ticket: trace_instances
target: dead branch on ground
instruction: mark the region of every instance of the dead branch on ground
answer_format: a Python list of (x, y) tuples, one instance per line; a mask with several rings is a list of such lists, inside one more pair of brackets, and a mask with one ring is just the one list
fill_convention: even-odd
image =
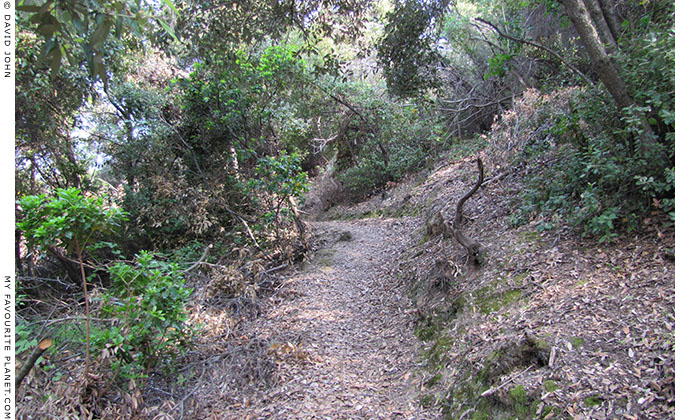
[(469, 256), (475, 265), (479, 265), (483, 262), (481, 255), (482, 245), (477, 241), (466, 236), (459, 230), (463, 219), (462, 210), (464, 204), (478, 189), (482, 183), (484, 178), (483, 164), (480, 158), (478, 156), (477, 161), (479, 172), (478, 179), (474, 187), (461, 198), (456, 206), (456, 210), (451, 231), (456, 240), (468, 250)]
[(22, 368), (17, 374), (15, 381), (15, 385), (18, 389), (23, 380), (32, 368), (38, 359), (43, 353), (47, 349), (52, 346), (53, 342), (52, 338), (45, 338), (39, 343), (30, 356)]

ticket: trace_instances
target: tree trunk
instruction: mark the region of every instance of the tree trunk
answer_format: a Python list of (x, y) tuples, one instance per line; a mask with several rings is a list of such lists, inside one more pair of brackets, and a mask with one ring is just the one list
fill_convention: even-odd
[(233, 142), (230, 146), (230, 151), (232, 167), (232, 173), (233, 177), (237, 180), (239, 180), (239, 163), (238, 154)]
[(600, 5), (606, 21), (610, 30), (616, 41), (620, 39), (622, 32), (621, 22), (615, 10), (615, 8), (611, 0), (599, 0)]
[(616, 50), (617, 45), (617, 41), (610, 28), (600, 5), (599, 0), (584, 0), (586, 7), (589, 12), (598, 34), (606, 49), (609, 54)]
[[(622, 109), (636, 104), (630, 95), (617, 67), (607, 52), (594, 24), (590, 11), (585, 5), (585, 1), (592, 2), (596, 0), (560, 0), (585, 46), (595, 71), (606, 88), (613, 97), (618, 107)], [(642, 153), (655, 142), (655, 135), (643, 112), (635, 111), (645, 134), (638, 139)]]
[[(16, 271), (23, 274), (23, 265), (21, 253), (21, 245), (22, 237), (21, 230), (15, 227), (15, 251)], [(15, 202), (15, 222), (21, 219), (21, 212), (17, 202)]]
[(593, 23), (592, 18), (583, 0), (560, 0), (566, 10), (566, 12), (585, 45), (588, 54), (591, 60), (595, 71), (604, 85), (613, 97), (617, 105), (621, 108), (625, 108), (634, 104), (625, 84), (620, 76), (619, 72), (614, 63), (609, 56)]

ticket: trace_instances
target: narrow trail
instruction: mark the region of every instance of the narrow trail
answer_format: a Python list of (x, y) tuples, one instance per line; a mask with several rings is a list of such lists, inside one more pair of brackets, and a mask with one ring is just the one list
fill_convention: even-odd
[(409, 237), (409, 222), (402, 219), (313, 222), (313, 227), (322, 244), (310, 262), (283, 282), (281, 293), (285, 298), (268, 312), (259, 327), (259, 335), (273, 345), (270, 351), (278, 366), (277, 381), (262, 402), (246, 408), (241, 418), (313, 419), (440, 419), (437, 413), (423, 412), (413, 388), (413, 369), (418, 361), (419, 343), (413, 333), (412, 316), (408, 313), (412, 307), (400, 282), (391, 272)]

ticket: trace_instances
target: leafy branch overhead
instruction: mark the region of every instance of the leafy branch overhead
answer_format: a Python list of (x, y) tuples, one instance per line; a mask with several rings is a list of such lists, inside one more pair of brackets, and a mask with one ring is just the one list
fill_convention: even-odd
[(65, 58), (72, 67), (85, 60), (92, 78), (98, 77), (107, 88), (108, 78), (106, 62), (112, 54), (107, 44), (109, 37), (117, 39), (126, 38), (143, 41), (151, 32), (153, 22), (159, 25), (173, 38), (179, 42), (168, 20), (180, 14), (171, 0), (164, 0), (157, 7), (152, 3), (129, 0), (64, 1), (48, 0), (42, 4), (28, 0), (23, 0), (16, 8), (36, 29), (44, 38), (43, 58), (50, 68), (52, 76), (56, 76)]

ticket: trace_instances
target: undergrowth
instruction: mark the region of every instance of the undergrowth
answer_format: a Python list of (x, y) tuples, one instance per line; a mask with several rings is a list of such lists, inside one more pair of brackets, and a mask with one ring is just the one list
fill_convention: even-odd
[[(542, 218), (539, 230), (549, 230), (563, 225), (578, 228), (583, 235), (597, 238), (601, 241), (610, 241), (617, 237), (621, 230), (633, 230), (650, 217), (664, 216), (668, 223), (673, 223), (675, 216), (675, 198), (674, 131), (673, 109), (663, 108), (657, 112), (663, 116), (663, 121), (653, 125), (658, 135), (651, 141), (646, 141), (640, 128), (644, 123), (636, 110), (617, 110), (610, 101), (602, 101), (606, 96), (604, 92), (593, 90), (586, 91), (567, 90), (544, 96), (530, 91), (517, 103), (515, 110), (503, 115), (501, 122), (495, 125), (490, 136), (500, 140), (493, 142), (513, 167), (532, 167), (524, 178), (521, 199), (511, 216), (512, 224), (521, 225), (538, 217)], [(523, 125), (516, 136), (517, 124)]]

